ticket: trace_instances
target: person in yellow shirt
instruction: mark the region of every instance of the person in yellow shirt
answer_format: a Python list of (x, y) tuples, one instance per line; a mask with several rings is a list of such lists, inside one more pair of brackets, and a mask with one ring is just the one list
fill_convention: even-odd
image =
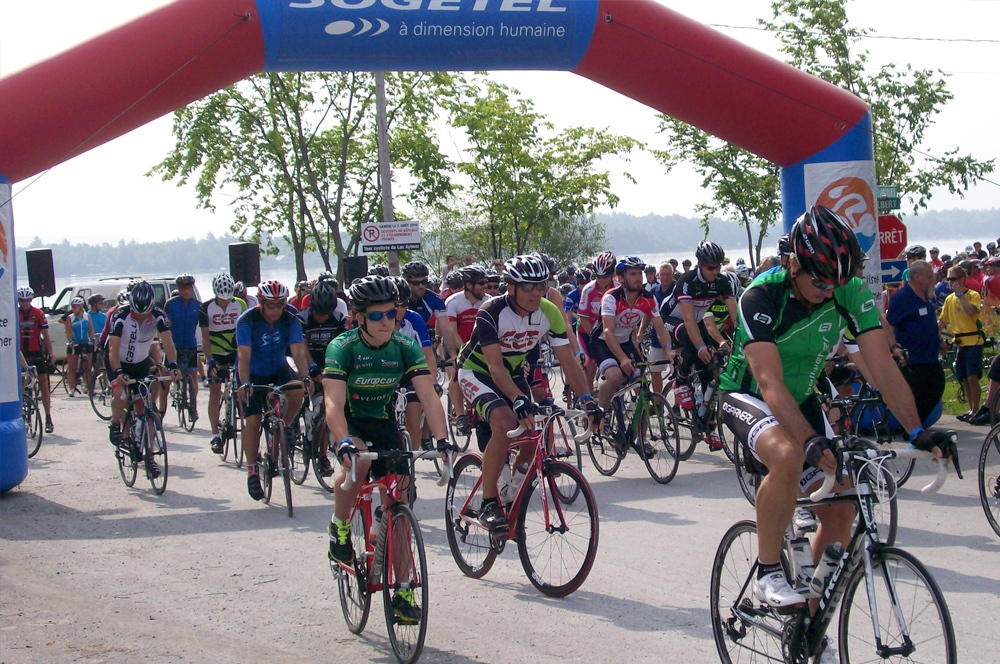
[(948, 269), (947, 279), (953, 292), (946, 298), (939, 317), (939, 327), (943, 330), (948, 327), (954, 338), (954, 343), (958, 347), (954, 367), (955, 378), (962, 382), (970, 411), (957, 417), (966, 422), (979, 411), (981, 395), (980, 379), (982, 372), (984, 338), (981, 332), (980, 321), (981, 298), (979, 293), (966, 286), (967, 271), (959, 266), (954, 266)]

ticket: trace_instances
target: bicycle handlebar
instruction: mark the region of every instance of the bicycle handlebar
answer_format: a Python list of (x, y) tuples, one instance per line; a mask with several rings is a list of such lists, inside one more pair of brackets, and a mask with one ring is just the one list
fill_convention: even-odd
[(435, 483), (440, 487), (444, 486), (452, 476), (455, 452), (451, 451), (442, 453), (436, 450), (417, 450), (413, 451), (395, 450), (380, 451), (376, 450), (351, 454), (352, 462), (350, 470), (346, 473), (345, 480), (339, 487), (346, 492), (356, 481), (356, 463), (357, 459), (373, 461), (381, 458), (400, 459), (406, 458), (413, 459), (439, 459), (443, 458), (449, 474), (442, 473), (440, 479)]
[[(932, 452), (920, 450), (913, 447), (909, 447), (901, 450), (890, 450), (886, 451), (868, 450), (856, 452), (844, 452), (845, 457), (858, 456), (870, 459), (890, 458), (907, 459), (929, 458), (935, 461), (938, 466), (937, 474), (933, 480), (920, 491), (926, 495), (934, 494), (946, 483), (950, 459), (937, 459)], [(820, 488), (810, 494), (810, 498), (813, 502), (817, 502), (827, 497), (832, 490), (835, 480), (834, 474), (828, 474)]]
[[(574, 441), (581, 444), (586, 443), (592, 435), (593, 431), (589, 427), (581, 433), (574, 436)], [(519, 424), (516, 429), (507, 431), (506, 434), (510, 439), (515, 439), (524, 433), (526, 429), (523, 425)], [(582, 412), (579, 414), (586, 414)]]

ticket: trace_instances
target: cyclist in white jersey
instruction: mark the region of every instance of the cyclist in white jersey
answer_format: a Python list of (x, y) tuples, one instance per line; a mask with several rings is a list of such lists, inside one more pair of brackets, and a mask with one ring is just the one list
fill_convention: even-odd
[[(445, 324), (449, 330), (449, 334), (444, 336), (446, 348), (450, 357), (457, 357), (459, 349), (458, 342), (465, 343), (470, 339), (478, 311), (484, 301), (487, 278), (485, 269), (478, 265), (474, 264), (459, 269), (455, 273), (461, 275), (464, 290), (453, 293), (444, 301), (448, 319)], [(459, 434), (463, 436), (470, 434), (470, 427), (468, 417), (456, 377), (457, 373), (454, 367), (449, 367), (448, 372), (449, 377), (448, 388), (452, 406), (455, 410), (456, 419), (455, 424)]]
[(222, 272), (213, 278), (212, 286), (215, 297), (201, 304), (199, 315), (199, 324), (202, 334), (202, 348), (206, 358), (209, 387), (209, 418), (212, 434), (210, 445), (213, 453), (220, 454), (223, 448), (219, 432), (219, 421), (222, 398), (223, 385), (229, 378), (229, 372), (234, 370), (237, 360), (235, 334), (237, 318), (247, 309), (246, 303), (235, 296), (235, 283), (229, 274)]
[(588, 382), (592, 390), (596, 374), (597, 366), (589, 347), (589, 339), (594, 326), (601, 322), (601, 299), (605, 293), (614, 286), (614, 277), (617, 260), (615, 254), (609, 251), (605, 251), (596, 255), (593, 260), (594, 272), (594, 279), (585, 285), (581, 292), (577, 311), (579, 319), (577, 334), (581, 347), (588, 360), (585, 366), (585, 370)]

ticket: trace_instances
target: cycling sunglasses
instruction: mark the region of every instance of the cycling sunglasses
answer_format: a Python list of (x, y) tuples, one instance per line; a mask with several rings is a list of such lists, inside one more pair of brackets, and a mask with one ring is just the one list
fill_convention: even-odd
[(395, 320), (397, 316), (397, 309), (390, 309), (389, 311), (381, 312), (366, 312), (365, 315), (368, 320), (374, 322), (381, 321), (385, 317), (391, 320)]
[(416, 286), (427, 285), (428, 283), (428, 279), (425, 279), (421, 280), (409, 280), (408, 283), (412, 286)]
[(486, 280), (480, 280), (475, 282), (475, 285), (479, 286), (483, 286), (487, 285), (488, 281)]
[(545, 292), (549, 287), (547, 280), (546, 282), (534, 283), (518, 283), (517, 285), (519, 289), (525, 292), (540, 291)]

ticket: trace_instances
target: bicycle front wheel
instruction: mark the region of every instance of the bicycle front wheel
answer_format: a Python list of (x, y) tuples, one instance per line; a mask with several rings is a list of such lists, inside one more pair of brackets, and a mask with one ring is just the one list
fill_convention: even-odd
[(292, 488), (290, 455), (286, 430), (283, 424), (279, 424), (276, 432), (275, 441), (277, 444), (277, 450), (280, 469), (280, 474), (282, 478), (288, 514), (289, 518), (293, 516)]
[(446, 534), (451, 552), (460, 570), (467, 576), (479, 579), (489, 572), (494, 562), (497, 554), (491, 545), (489, 530), (478, 522), (478, 517), (481, 509), (482, 489), (482, 461), (476, 454), (465, 454), (455, 464), (452, 477), (449, 481), (445, 504), (445, 518)]
[[(565, 460), (572, 465), (572, 460), (575, 456), (578, 470), (582, 470), (580, 452), (579, 448), (574, 439), (575, 430), (571, 422), (560, 416), (554, 416), (547, 420), (548, 424), (543, 439), (546, 444), (550, 456), (560, 460)], [(574, 480), (559, 483), (556, 488), (562, 500), (567, 503), (571, 503), (575, 501), (579, 493), (579, 486)]]
[(461, 452), (468, 450), (473, 433), (473, 429), (468, 422), (470, 415), (467, 409), (465, 414), (467, 433), (460, 432), (457, 412), (452, 401), (451, 395), (446, 386), (447, 399), (448, 431), (451, 439)]
[[(587, 441), (589, 455), (595, 467), (600, 474), (606, 476), (612, 476), (619, 468), (626, 453), (624, 447), (620, 449), (612, 438), (601, 431), (595, 431)], [(612, 417), (610, 412), (605, 417)]]
[[(588, 576), (596, 557), (599, 535), (599, 521), (597, 507), (589, 485), (579, 471), (567, 463), (555, 461), (544, 461), (541, 477), (535, 476), (520, 497), (516, 537), (521, 563), (531, 583), (544, 594), (551, 597), (564, 597), (579, 588)], [(563, 501), (557, 488), (574, 481), (578, 486), (579, 497), (571, 504)]]
[(400, 664), (411, 664), (417, 660), (421, 653), (426, 633), (428, 608), (427, 577), (427, 564), (421, 533), (415, 516), (406, 504), (398, 503), (392, 507), (391, 520), (391, 529), (388, 534), (390, 546), (384, 547), (383, 580), (383, 603), (390, 644)]
[(1000, 537), (1000, 426), (994, 426), (987, 435), (981, 451), (978, 467), (978, 479), (981, 501), (987, 520), (996, 534)]
[(269, 505), (273, 487), (273, 480), (277, 472), (277, 460), (272, 452), (278, 448), (272, 441), (274, 434), (271, 428), (266, 422), (262, 422), (262, 432), (258, 448), (258, 469), (264, 495), (261, 502)]
[[(958, 662), (955, 635), (949, 611), (942, 593), (931, 575), (915, 557), (903, 550), (887, 547), (872, 554), (872, 578), (866, 578), (864, 565), (859, 565), (850, 576), (841, 607), (839, 625), (840, 660), (845, 663), (874, 661), (901, 662), (915, 661), (954, 664)], [(881, 646), (877, 646), (873, 624), (877, 620)]]
[(305, 420), (301, 416), (297, 419), (298, 431), (297, 435), (292, 435), (288, 441), (288, 447), (290, 460), (291, 476), (292, 481), (297, 485), (302, 485), (309, 472), (311, 457), (311, 445), (306, 441), (307, 431)]
[(757, 489), (763, 479), (762, 475), (749, 471), (746, 467), (745, 462), (746, 448), (740, 441), (733, 439), (733, 448), (735, 459), (734, 463), (737, 475), (739, 485), (744, 495), (750, 504), (754, 507)]
[(369, 528), (364, 510), (356, 507), (352, 516), (351, 537), (355, 554), (355, 562), (353, 567), (346, 567), (330, 560), (331, 569), (338, 583), (340, 602), (346, 623), (352, 633), (359, 634), (364, 630), (369, 616), (371, 596), (368, 586), (368, 575), (369, 569), (367, 551), (367, 543)]
[(168, 473), (168, 462), (167, 447), (161, 421), (157, 414), (147, 411), (144, 415), (145, 425), (143, 429), (145, 438), (143, 447), (145, 455), (145, 460), (147, 475), (154, 490), (158, 494), (163, 494), (166, 488)]
[(109, 421), (112, 415), (112, 408), (111, 406), (113, 394), (106, 372), (102, 369), (91, 374), (91, 379), (88, 389), (90, 403), (95, 414), (102, 420)]
[[(315, 479), (327, 491), (333, 494), (334, 486), (335, 470), (339, 462), (335, 456), (336, 446), (330, 436), (328, 427), (324, 419), (317, 428), (312, 446), (312, 463)], [(326, 453), (322, 452), (322, 444), (326, 442)], [(325, 464), (321, 461), (324, 457), (328, 460)]]
[(647, 397), (645, 408), (642, 412), (637, 412), (639, 437), (638, 444), (639, 450), (648, 471), (654, 480), (661, 484), (667, 484), (675, 477), (679, 463), (678, 447), (680, 442), (677, 423), (673, 412), (665, 398), (656, 393), (650, 393)]
[(28, 394), (24, 394), (22, 401), (22, 417), (26, 426), (28, 458), (32, 458), (39, 450), (44, 436), (44, 429), (40, 410), (37, 401)]
[(676, 401), (672, 388), (664, 397), (674, 414), (678, 427), (678, 452), (680, 460), (686, 460), (691, 457), (699, 437), (695, 413), (682, 407)]

